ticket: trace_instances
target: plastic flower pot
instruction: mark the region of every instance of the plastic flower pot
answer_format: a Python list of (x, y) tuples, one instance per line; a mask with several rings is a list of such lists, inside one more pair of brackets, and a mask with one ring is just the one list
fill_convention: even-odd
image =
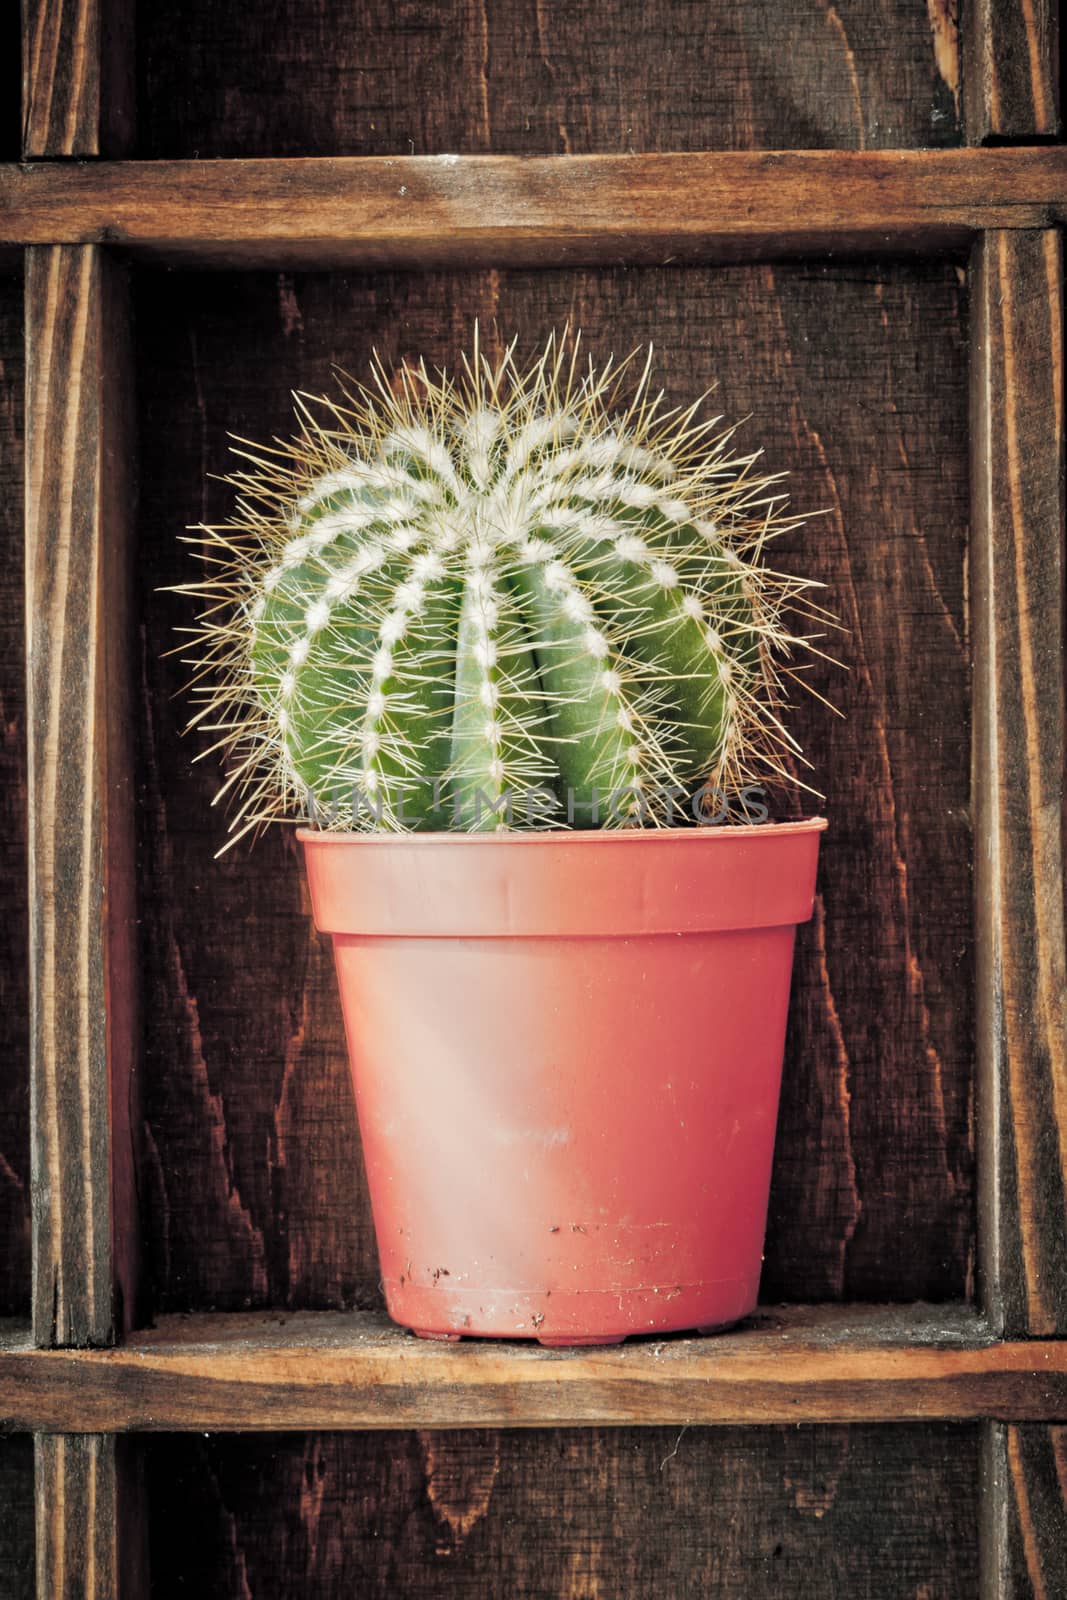
[(392, 1319), (424, 1336), (535, 1338), (548, 1345), (617, 1342), (627, 1336), (732, 1324), (755, 1308), (760, 1275), (796, 924), (811, 915), (822, 818), (794, 823), (669, 831), (388, 835), (301, 831), (316, 925), (333, 940), (387, 1307)]

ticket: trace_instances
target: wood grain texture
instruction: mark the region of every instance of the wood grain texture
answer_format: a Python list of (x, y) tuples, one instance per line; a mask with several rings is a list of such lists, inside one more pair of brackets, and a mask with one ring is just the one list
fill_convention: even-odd
[(29, 1061), (27, 929), (27, 801), (23, 568), (23, 406), (24, 402), (23, 299), (20, 280), (0, 277), (0, 902), (4, 909), (0, 938), (0, 1315), (25, 1315), (29, 1311), (31, 1271), (30, 1208)]
[[(976, 1577), (975, 1487), (977, 1439), (968, 1427), (706, 1430), (694, 1429), (466, 1434), (273, 1437), (154, 1440), (148, 1445), (153, 1596), (295, 1596), (481, 1600), (489, 1594), (536, 1600), (590, 1600), (597, 1595), (642, 1600), (824, 1600), (828, 1595), (868, 1600), (973, 1600)], [(172, 1515), (179, 1495), (185, 1516)]]
[(973, 294), (973, 511), (972, 606), (975, 664), (975, 826), (984, 846), (976, 856), (979, 1102), (983, 1297), (991, 1319), (1010, 1334), (1067, 1334), (1067, 977), (1065, 973), (1064, 842), (1063, 264), (1060, 237), (1054, 232), (987, 237), (975, 263)]
[(472, 0), (397, 6), (384, 0), (277, 0), (230, 13), (206, 0), (189, 0), (180, 7), (142, 6), (138, 17), (139, 93), (143, 156), (285, 156), (459, 153), (558, 154), (655, 150), (921, 147), (959, 142), (959, 68), (954, 5), (913, 0), (839, 0), (835, 6), (813, 6), (801, 0), (662, 0), (644, 7), (622, 0), (592, 9), (558, 0), (491, 6)]
[(134, 65), (132, 40), (133, 0), (22, 0), (23, 119), (22, 158), (121, 155), (129, 149), (134, 125)]
[(1061, 134), (1059, 8), (1057, 0), (971, 0), (963, 12), (963, 78), (965, 130), (969, 142), (976, 144), (998, 139), (1056, 138)]
[(34, 1506), (34, 1456), (32, 1440), (27, 1436), (17, 1436), (0, 1440), (0, 1594), (7, 1600), (32, 1600), (35, 1593)]
[(3, 237), (14, 242), (108, 242), (169, 260), (225, 263), (502, 266), (747, 259), (846, 251), (879, 254), (959, 248), (979, 229), (1048, 227), (1067, 220), (1067, 149), (1044, 148), (991, 150), (741, 153), (523, 158), (492, 155), (288, 161), (42, 164), (0, 168)]
[(451, 363), (469, 340), (474, 316), (534, 343), (570, 315), (602, 354), (653, 340), (673, 395), (682, 400), (721, 380), (714, 409), (752, 418), (741, 437), (790, 472), (796, 507), (819, 517), (781, 548), (782, 561), (823, 579), (850, 633), (839, 642), (851, 672), (820, 666), (814, 680), (847, 714), (839, 720), (805, 697), (793, 721), (827, 796), (829, 818), (816, 920), (801, 932), (764, 1285), (765, 1298), (959, 1298), (968, 1291), (972, 1242), (968, 672), (962, 596), (967, 498), (963, 302), (956, 270), (943, 265), (467, 276), (145, 277), (138, 302), (144, 500), (140, 561), (146, 657), (140, 776), (144, 906), (147, 1238), (159, 1310), (378, 1304), (378, 1279), (329, 949), (311, 929), (296, 842), (283, 828), (214, 862), (224, 833), (209, 801), (220, 776), (212, 758), (192, 764), (207, 739), (181, 739), (183, 665), (163, 656), (193, 608), (155, 587), (187, 578), (194, 563), (177, 538), (184, 525), (227, 515), (227, 492), (207, 475), (228, 470), (227, 431), (262, 439), (291, 429), (290, 388), (329, 388), (332, 363), (361, 374), (372, 349)]
[(997, 1343), (982, 1320), (967, 1307), (769, 1307), (733, 1333), (703, 1339), (673, 1336), (603, 1350), (543, 1349), (534, 1343), (469, 1340), (452, 1346), (418, 1340), (377, 1313), (230, 1314), (167, 1318), (114, 1350), (38, 1350), (25, 1337), (0, 1347), (0, 1426), (70, 1432), (332, 1429), (697, 1424), (980, 1418), (1067, 1420), (1067, 1342)]
[(123, 272), (96, 250), (62, 248), (29, 251), (26, 282), (27, 366), (26, 529), (28, 698), (30, 793), (30, 927), (33, 1117), (34, 1327), (40, 1343), (105, 1344), (131, 1304), (137, 1228), (130, 1212), (132, 1188), (129, 1101), (136, 1026), (134, 1000), (131, 716), (130, 712), (128, 439), (123, 398), (128, 391), (127, 313)]
[(981, 1600), (1053, 1600), (1067, 1593), (1067, 1427), (1055, 1426), (989, 1424), (983, 1430), (981, 1461), (981, 1519), (980, 1524)]
[(97, 1434), (59, 1436), (38, 1434), (35, 1439), (36, 1568), (38, 1600), (113, 1600), (117, 1593), (117, 1490), (114, 1439)]

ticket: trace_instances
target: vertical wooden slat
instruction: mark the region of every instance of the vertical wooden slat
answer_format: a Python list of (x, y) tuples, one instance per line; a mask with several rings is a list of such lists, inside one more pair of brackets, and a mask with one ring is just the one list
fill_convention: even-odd
[(1059, 75), (1058, 0), (974, 0), (964, 9), (963, 87), (965, 126), (969, 143), (977, 144), (996, 139), (1023, 140), (1034, 137), (1056, 137), (1061, 133)]
[(1057, 231), (987, 234), (977, 251), (972, 287), (972, 631), (974, 655), (974, 742), (979, 1192), (979, 1258), (985, 1309), (997, 1328), (1010, 1336), (1067, 1334), (1067, 978), (1064, 966), (1064, 843), (1063, 396), (1062, 247)]
[[(128, 288), (124, 268), (95, 247), (29, 250), (26, 263), (26, 568), (33, 1168), (34, 1336), (42, 1344), (107, 1344), (138, 1319), (139, 1241), (134, 1182), (136, 999), (132, 728), (132, 369)], [(126, 1447), (99, 1436), (38, 1438), (35, 1453), (38, 1596), (93, 1600), (143, 1593), (139, 1499)]]
[(133, 5), (124, 0), (22, 0), (23, 100), (23, 159), (72, 156), (123, 155), (132, 147), (135, 112), (135, 90), (133, 36)]
[(143, 1457), (140, 1440), (110, 1434), (38, 1435), (34, 1439), (36, 1593), (39, 1600), (142, 1600), (149, 1592)]
[[(139, 1273), (132, 1137), (135, 1039), (133, 809), (131, 771), (130, 459), (132, 432), (132, 368), (127, 287), (119, 267), (96, 249), (40, 249), (26, 252), (26, 570), (29, 803), (34, 1332), (39, 1343), (107, 1343), (136, 1319)], [(121, 156), (132, 148), (135, 117), (134, 0), (22, 0), (22, 157)], [(141, 1520), (135, 1494), (121, 1496), (132, 1508), (120, 1524), (115, 1438), (55, 1438), (36, 1442), (37, 1591), (42, 1600), (108, 1600), (119, 1592), (121, 1567), (124, 1595), (139, 1594)]]
[[(987, 235), (976, 250), (972, 283), (972, 633), (974, 644), (974, 773), (976, 838), (977, 1046), (980, 1269), (984, 1308), (997, 1329), (1011, 1335), (1067, 1333), (1067, 1051), (1065, 1047), (1064, 894), (1064, 768), (1063, 265), (1061, 236), (1048, 232)], [(981, 1600), (1044, 1600), (1067, 1593), (1067, 1436), (1062, 1429), (991, 1424), (985, 1431), (981, 1496)]]
[(1058, 1600), (1067, 1593), (1067, 1428), (1060, 1426), (991, 1424), (984, 1429), (981, 1465), (980, 1600)]
[(113, 1600), (118, 1591), (118, 1529), (116, 1451), (114, 1435), (38, 1435), (35, 1440), (37, 1600)]
[[(128, 1244), (116, 1246), (112, 1189), (121, 1211), (119, 1239), (135, 1240), (128, 1103), (134, 1037), (129, 955), (132, 903), (132, 834), (120, 777), (127, 695), (126, 462), (129, 442), (118, 433), (130, 364), (125, 342), (129, 322), (116, 272), (96, 251), (39, 250), (27, 252), (26, 533), (27, 678), (30, 781), (31, 1086), (33, 1137), (33, 1328), (40, 1343), (107, 1342), (132, 1308), (135, 1262)], [(133, 52), (106, 0), (23, 0), (23, 157), (122, 154), (130, 145), (133, 123)], [(42, 1600), (108, 1600), (117, 1593), (118, 1526), (113, 1438), (38, 1438), (35, 1450), (37, 1592)], [(102, 616), (115, 623), (115, 635), (103, 638)]]
[[(1067, 1138), (1064, 1043), (1063, 354), (1062, 239), (1050, 232), (987, 235), (975, 250), (972, 275), (972, 631), (975, 675), (973, 724), (976, 894), (978, 1238), (982, 1296), (987, 1314), (1006, 1333), (1067, 1331), (1067, 1219), (1064, 1142)], [(1040, 1600), (1065, 1593), (1063, 1505), (1067, 1494), (1062, 1431), (989, 1424), (984, 1431), (980, 1499), (980, 1600)], [(965, 134), (972, 144), (1060, 134), (1057, 0), (975, 0), (964, 12), (963, 89)]]
[(27, 601), (34, 1276), (34, 1334), (40, 1344), (106, 1345), (135, 1313), (136, 1243), (132, 1177), (130, 1097), (136, 1029), (133, 971), (133, 849), (129, 695), (130, 672), (128, 431), (124, 420), (129, 384), (127, 288), (121, 268), (95, 247), (58, 247), (29, 250), (26, 277), (27, 371)]

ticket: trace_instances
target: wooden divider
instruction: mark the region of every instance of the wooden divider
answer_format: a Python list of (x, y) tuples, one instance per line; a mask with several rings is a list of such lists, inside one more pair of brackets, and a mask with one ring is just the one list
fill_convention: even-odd
[(133, 30), (135, 20), (133, 0), (22, 0), (23, 112), (23, 159), (124, 155), (132, 144), (135, 118), (135, 92)]
[(1067, 971), (1065, 967), (1063, 766), (1064, 762), (1063, 256), (1060, 233), (986, 234), (972, 270), (972, 622), (975, 669), (974, 760), (976, 851), (976, 921), (980, 1186), (979, 1244), (984, 1304), (994, 1325), (1009, 1337), (1067, 1335)]
[[(130, 530), (130, 379), (127, 283), (124, 267), (95, 247), (45, 246), (27, 251), (26, 552), (30, 888), (34, 1335), (40, 1345), (107, 1345), (137, 1316), (139, 1245), (131, 1142), (136, 1125), (133, 1064), (137, 1040), (131, 735)], [(92, 1440), (37, 1439), (37, 1593), (45, 1600), (84, 1595), (101, 1599), (116, 1592), (115, 1445), (111, 1435)]]

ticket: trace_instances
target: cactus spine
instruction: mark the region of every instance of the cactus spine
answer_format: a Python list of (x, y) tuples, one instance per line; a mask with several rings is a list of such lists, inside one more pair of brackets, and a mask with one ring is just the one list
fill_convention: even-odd
[(780, 768), (782, 751), (800, 754), (778, 719), (788, 634), (782, 609), (801, 606), (811, 585), (770, 571), (761, 559), (767, 538), (793, 525), (777, 483), (731, 452), (732, 431), (689, 410), (668, 412), (650, 386), (650, 359), (628, 396), (624, 368), (580, 366), (577, 345), (564, 334), (523, 372), (510, 349), (493, 365), (476, 348), (459, 381), (402, 366), (391, 378), (376, 365), (373, 389), (300, 406), (301, 437), (284, 449), (243, 452), (250, 467), (231, 478), (240, 498), (233, 522), (199, 532), (211, 577), (185, 588), (209, 601), (196, 632), (195, 721), (215, 731), (231, 759), (225, 790), (239, 795), (234, 829), (308, 810), (332, 826), (359, 828), (618, 826), (686, 820), (694, 791), (734, 789)]

